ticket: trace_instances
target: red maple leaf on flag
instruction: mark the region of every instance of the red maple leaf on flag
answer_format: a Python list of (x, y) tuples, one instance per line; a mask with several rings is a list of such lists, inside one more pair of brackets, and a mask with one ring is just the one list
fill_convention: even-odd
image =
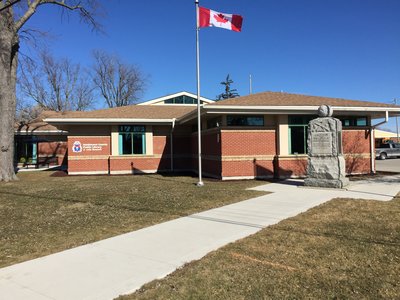
[(217, 15), (217, 14), (214, 15), (214, 19), (215, 18), (217, 22), (221, 23), (225, 23), (229, 21), (225, 16), (226, 15), (224, 15), (220, 13), (220, 14)]

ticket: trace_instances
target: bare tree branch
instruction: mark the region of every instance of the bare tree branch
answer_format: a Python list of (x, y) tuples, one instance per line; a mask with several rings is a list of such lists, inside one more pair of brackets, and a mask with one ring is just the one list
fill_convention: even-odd
[(16, 4), (20, 2), (22, 0), (16, 0), (14, 1), (5, 1), (4, 5), (3, 2), (3, 0), (0, 4), (0, 12), (6, 10)]
[(56, 60), (47, 52), (42, 52), (40, 56), (40, 65), (24, 60), (20, 69), (20, 78), (18, 85), (22, 93), (36, 102), (37, 104), (45, 109), (57, 111), (78, 110), (85, 110), (91, 107), (93, 103), (93, 87), (90, 86), (90, 79), (81, 72), (79, 64), (73, 64), (70, 60), (66, 59)]
[(146, 79), (137, 66), (123, 63), (118, 57), (110, 55), (102, 51), (94, 51), (93, 56), (95, 60), (95, 63), (92, 68), (92, 78), (95, 85), (98, 88), (106, 103), (110, 107), (114, 107), (125, 106), (136, 102), (144, 91), (146, 84)]
[[(100, 25), (96, 22), (95, 17), (94, 7), (95, 9), (97, 1), (86, 0), (86, 6), (82, 5), (82, 1), (76, 1), (70, 0), (72, 1), (64, 0), (60, 1), (52, 0), (35, 0), (33, 1), (27, 1), (28, 6), (27, 10), (23, 13), (19, 20), (15, 20), (15, 31), (18, 32), (22, 27), (30, 18), (36, 11), (39, 6), (47, 4), (51, 4), (56, 5), (68, 10), (73, 11), (79, 11), (82, 20), (92, 25), (96, 29), (100, 30)], [(86, 7), (90, 7), (94, 11), (91, 11)], [(20, 1), (15, 1), (14, 5), (15, 4)]]

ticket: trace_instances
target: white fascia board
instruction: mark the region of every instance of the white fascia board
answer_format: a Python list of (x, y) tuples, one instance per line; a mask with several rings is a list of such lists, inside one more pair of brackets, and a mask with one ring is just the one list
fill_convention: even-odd
[(144, 119), (122, 118), (67, 118), (63, 119), (59, 118), (49, 118), (42, 121), (52, 124), (99, 124), (97, 125), (104, 124), (130, 124), (137, 123), (144, 124), (142, 123), (149, 124), (172, 124), (174, 121), (174, 119)]
[[(197, 98), (197, 95), (187, 92), (179, 92), (177, 93), (165, 96), (151, 100), (136, 104), (139, 105), (150, 105), (164, 101), (169, 99), (172, 98), (184, 95), (187, 96), (189, 96), (193, 98)], [(212, 103), (215, 101), (213, 100), (202, 97), (200, 97), (200, 100), (207, 103)], [(167, 105), (174, 105), (172, 104), (164, 104)], [(185, 104), (176, 104), (179, 105), (185, 105)], [(191, 104), (187, 104), (186, 105), (190, 105)]]
[[(204, 106), (204, 109), (208, 112), (212, 113), (213, 111), (216, 113), (231, 113), (237, 111), (249, 111), (254, 112), (258, 111), (263, 112), (275, 112), (298, 113), (303, 111), (316, 112), (320, 106), (226, 106), (221, 105), (219, 106)], [(400, 108), (394, 107), (350, 107), (332, 106), (334, 112), (337, 111), (360, 112), (385, 112), (387, 111), (400, 113)]]

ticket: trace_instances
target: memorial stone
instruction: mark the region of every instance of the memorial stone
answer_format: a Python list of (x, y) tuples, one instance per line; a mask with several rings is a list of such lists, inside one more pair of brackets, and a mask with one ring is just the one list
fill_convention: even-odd
[(342, 151), (342, 124), (340, 120), (332, 117), (333, 112), (331, 107), (323, 104), (318, 110), (319, 118), (309, 121), (307, 142), (308, 150), (308, 158), (307, 177), (303, 185), (307, 186), (337, 188), (342, 188), (347, 185), (349, 181), (345, 176), (345, 160)]

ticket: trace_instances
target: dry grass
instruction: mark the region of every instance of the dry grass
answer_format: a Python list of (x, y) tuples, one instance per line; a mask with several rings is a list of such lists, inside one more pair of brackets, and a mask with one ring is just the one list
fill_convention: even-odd
[(233, 182), (205, 181), (206, 185), (202, 188), (195, 187), (196, 178), (185, 176), (174, 177), (157, 175), (129, 176), (105, 176), (53, 177), (51, 172), (19, 173), (20, 182), (0, 183), (0, 268), (9, 265), (120, 234), (193, 213), (257, 196), (264, 193), (255, 191), (245, 191), (246, 188), (260, 185), (260, 181), (237, 181)]
[(368, 201), (349, 199), (335, 199), (298, 216), (283, 221), (241, 241), (228, 245), (198, 261), (190, 263), (164, 279), (149, 283), (136, 293), (120, 299), (333, 299), (400, 299), (400, 197), (388, 202)]

